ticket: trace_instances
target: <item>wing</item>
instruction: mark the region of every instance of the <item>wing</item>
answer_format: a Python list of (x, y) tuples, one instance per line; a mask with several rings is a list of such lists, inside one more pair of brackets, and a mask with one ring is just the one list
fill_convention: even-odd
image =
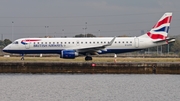
[(116, 38), (116, 35), (108, 44), (95, 46), (91, 46), (77, 47), (73, 49), (80, 53), (86, 53), (97, 52), (97, 51), (105, 49), (107, 46), (111, 46)]

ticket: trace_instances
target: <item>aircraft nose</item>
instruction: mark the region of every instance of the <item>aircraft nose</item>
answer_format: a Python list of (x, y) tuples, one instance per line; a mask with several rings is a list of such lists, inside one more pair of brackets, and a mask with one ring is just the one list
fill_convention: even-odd
[(7, 45), (4, 49), (3, 47), (3, 52), (8, 52), (8, 47)]

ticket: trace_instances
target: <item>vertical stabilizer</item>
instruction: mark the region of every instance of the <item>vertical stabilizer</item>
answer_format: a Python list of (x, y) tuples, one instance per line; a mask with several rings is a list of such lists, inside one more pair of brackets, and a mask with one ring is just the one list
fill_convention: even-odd
[(170, 12), (168, 12), (164, 14), (160, 19), (154, 26), (150, 31), (145, 34), (139, 37), (148, 37), (152, 39), (153, 40), (163, 40), (167, 38), (170, 26), (170, 24), (172, 17), (172, 13)]

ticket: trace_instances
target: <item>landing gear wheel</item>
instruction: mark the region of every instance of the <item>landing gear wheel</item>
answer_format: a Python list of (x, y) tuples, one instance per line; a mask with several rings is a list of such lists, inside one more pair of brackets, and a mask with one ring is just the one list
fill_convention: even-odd
[(85, 61), (89, 61), (93, 59), (92, 58), (91, 56), (86, 56), (85, 59)]

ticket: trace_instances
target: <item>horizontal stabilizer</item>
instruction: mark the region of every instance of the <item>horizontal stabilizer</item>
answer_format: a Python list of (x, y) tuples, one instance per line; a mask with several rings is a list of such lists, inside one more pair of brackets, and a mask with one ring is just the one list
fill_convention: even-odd
[(155, 41), (152, 43), (156, 43), (167, 42), (168, 43), (175, 42), (175, 38), (167, 38), (167, 39)]

